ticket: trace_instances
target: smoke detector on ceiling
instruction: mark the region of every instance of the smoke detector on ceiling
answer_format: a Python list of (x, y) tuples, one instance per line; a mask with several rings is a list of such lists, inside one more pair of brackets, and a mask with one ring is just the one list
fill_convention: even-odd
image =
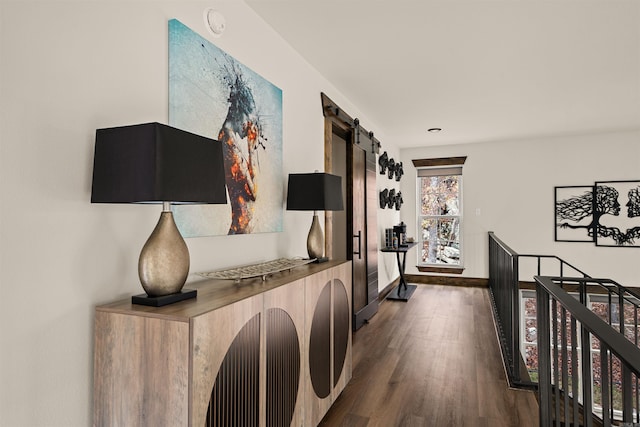
[(210, 8), (204, 11), (204, 17), (205, 23), (211, 34), (215, 37), (220, 37), (224, 31), (226, 27), (226, 20), (224, 16), (218, 11), (214, 9)]

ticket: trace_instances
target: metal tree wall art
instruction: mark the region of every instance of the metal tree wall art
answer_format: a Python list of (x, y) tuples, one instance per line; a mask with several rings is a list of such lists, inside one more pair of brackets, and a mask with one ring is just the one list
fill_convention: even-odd
[[(640, 181), (608, 181), (606, 182), (596, 182), (594, 186), (555, 187), (555, 214), (556, 220), (555, 241), (594, 242), (598, 246), (631, 247), (640, 247), (637, 241), (640, 237)], [(622, 210), (621, 199), (625, 204), (626, 209)]]
[[(632, 246), (640, 247), (640, 243), (635, 241), (640, 237), (640, 181), (608, 181), (608, 182), (595, 182), (595, 205), (594, 212), (595, 242), (597, 246)], [(621, 207), (622, 202), (625, 208)]]
[(555, 241), (580, 242), (595, 242), (591, 232), (593, 221), (593, 203), (592, 198), (593, 190), (593, 186), (570, 186), (566, 187), (555, 187), (555, 216), (556, 220), (555, 235)]

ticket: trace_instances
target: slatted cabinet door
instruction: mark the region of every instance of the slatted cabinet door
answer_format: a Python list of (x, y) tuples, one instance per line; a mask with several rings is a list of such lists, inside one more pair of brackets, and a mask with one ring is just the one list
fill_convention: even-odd
[(332, 343), (333, 343), (332, 400), (335, 401), (352, 377), (352, 361), (351, 306), (351, 291), (352, 287), (351, 282), (351, 268), (349, 264), (343, 264), (332, 269)]
[(305, 279), (302, 279), (264, 293), (265, 343), (265, 367), (264, 372), (266, 395), (266, 427), (298, 427), (304, 425), (304, 379), (303, 374), (307, 368), (307, 359), (303, 353), (305, 313), (304, 311)]
[(308, 363), (306, 383), (305, 425), (316, 426), (322, 419), (332, 404), (351, 378), (352, 373), (351, 350), (351, 271), (350, 264), (344, 264), (348, 268), (338, 266), (306, 278), (305, 295), (306, 312), (305, 333), (306, 356)]
[(193, 339), (192, 350), (193, 358), (192, 379), (191, 426), (217, 426), (221, 427), (234, 426), (259, 427), (264, 396), (260, 395), (260, 360), (263, 295), (257, 295), (196, 317), (192, 319), (192, 329)]

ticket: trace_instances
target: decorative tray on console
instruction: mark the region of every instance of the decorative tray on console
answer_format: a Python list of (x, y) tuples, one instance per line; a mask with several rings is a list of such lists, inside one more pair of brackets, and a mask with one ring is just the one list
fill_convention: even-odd
[(243, 279), (258, 277), (262, 277), (263, 282), (268, 275), (287, 270), (313, 262), (316, 259), (307, 259), (295, 258), (291, 259), (283, 258), (265, 262), (209, 272), (197, 273), (206, 278), (215, 279), (234, 280), (239, 281)]

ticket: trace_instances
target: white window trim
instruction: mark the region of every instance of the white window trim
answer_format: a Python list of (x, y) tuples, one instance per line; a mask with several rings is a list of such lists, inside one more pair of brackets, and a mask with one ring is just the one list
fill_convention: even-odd
[[(462, 165), (446, 165), (448, 166), (424, 167), (416, 167), (414, 180), (416, 184), (416, 192), (415, 196), (416, 204), (416, 220), (417, 242), (420, 244), (416, 251), (416, 258), (417, 266), (426, 268), (459, 269), (464, 269), (464, 230), (463, 201), (464, 181)], [(422, 262), (422, 252), (423, 242), (420, 223), (422, 217), (454, 217), (459, 219), (459, 235), (460, 255), (458, 264), (434, 263), (436, 264)], [(459, 215), (455, 216), (446, 215), (444, 216), (426, 215), (421, 215), (421, 188), (418, 180), (423, 177), (447, 175), (452, 175), (459, 174)], [(433, 171), (434, 173), (421, 175), (421, 171)]]

